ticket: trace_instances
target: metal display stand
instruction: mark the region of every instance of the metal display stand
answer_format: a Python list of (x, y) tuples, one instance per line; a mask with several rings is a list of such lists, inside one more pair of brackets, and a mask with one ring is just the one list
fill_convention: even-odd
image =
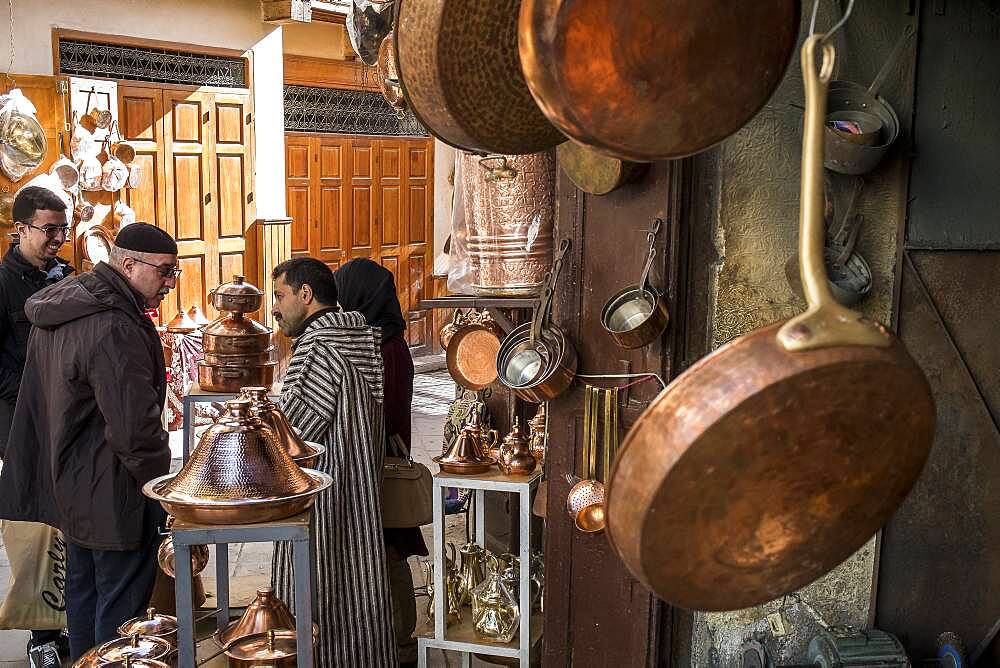
[[(541, 469), (528, 476), (508, 476), (495, 469), (485, 474), (468, 476), (440, 473), (433, 475), (434, 609), (433, 628), (426, 628), (425, 633), (418, 632), (418, 668), (427, 668), (427, 651), (432, 648), (462, 652), (462, 667), (471, 666), (471, 653), (516, 658), (522, 668), (529, 668), (532, 648), (540, 641), (542, 628), (540, 617), (533, 618), (531, 607), (530, 552), (531, 494), (537, 487), (542, 475)], [(517, 493), (519, 501), (519, 609), (521, 613), (517, 637), (510, 643), (493, 642), (478, 637), (475, 633), (470, 616), (463, 616), (463, 621), (446, 628), (447, 589), (444, 585), (445, 560), (444, 555), (444, 499), (449, 487), (472, 489), (476, 495), (475, 512), (476, 542), (485, 548), (485, 495), (487, 491)]]
[[(183, 439), (182, 462), (186, 462), (190, 453), (194, 447), (194, 417), (194, 404), (203, 403), (224, 402), (238, 397), (237, 393), (214, 393), (203, 390), (195, 380), (187, 385), (183, 399)], [(281, 389), (281, 381), (273, 383), (267, 396), (273, 398), (279, 397)]]
[(192, 545), (216, 544), (217, 612), (217, 628), (221, 630), (230, 623), (228, 545), (234, 543), (291, 541), (293, 546), (297, 663), (300, 668), (313, 668), (313, 612), (312, 565), (315, 561), (310, 536), (311, 509), (290, 518), (267, 523), (242, 525), (201, 525), (175, 520), (172, 531), (175, 554), (175, 586), (178, 629), (178, 668), (193, 668), (197, 667), (194, 631), (194, 613), (190, 549)]

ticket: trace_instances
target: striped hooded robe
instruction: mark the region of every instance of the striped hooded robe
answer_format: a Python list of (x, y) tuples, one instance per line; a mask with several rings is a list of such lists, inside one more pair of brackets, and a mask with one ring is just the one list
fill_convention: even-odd
[[(382, 368), (379, 330), (368, 327), (362, 313), (329, 311), (316, 318), (296, 341), (279, 402), (289, 421), (301, 430), (303, 439), (323, 444), (327, 449), (316, 468), (332, 476), (333, 485), (319, 495), (314, 507), (313, 538), (316, 550), (315, 589), (318, 601), (315, 619), (319, 626), (317, 665), (325, 668), (357, 666), (384, 667), (397, 666), (391, 603), (381, 524), (381, 475), (384, 450)], [(292, 549), (290, 543), (277, 544), (271, 568), (275, 591), (285, 602), (294, 602)]]

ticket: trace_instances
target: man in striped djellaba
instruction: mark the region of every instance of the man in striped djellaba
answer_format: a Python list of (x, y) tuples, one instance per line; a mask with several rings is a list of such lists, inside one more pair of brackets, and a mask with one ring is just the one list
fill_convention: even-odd
[[(274, 269), (274, 317), (283, 333), (296, 340), (279, 401), (283, 411), (305, 440), (321, 443), (328, 448), (315, 467), (333, 477), (333, 485), (319, 495), (315, 505), (313, 535), (317, 556), (315, 587), (319, 598), (315, 618), (319, 626), (318, 667), (397, 666), (390, 595), (381, 523), (381, 473), (384, 450), (383, 417), (383, 375), (380, 330), (368, 326), (364, 316), (357, 312), (341, 312), (337, 307), (337, 290), (333, 274), (324, 262), (311, 258), (296, 258), (280, 264)], [(289, 605), (294, 601), (292, 549), (289, 543), (276, 545), (272, 568), (275, 592)]]

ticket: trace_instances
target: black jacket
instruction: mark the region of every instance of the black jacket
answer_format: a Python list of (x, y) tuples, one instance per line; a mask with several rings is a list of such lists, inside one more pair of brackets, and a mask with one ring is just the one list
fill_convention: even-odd
[(60, 258), (50, 260), (43, 271), (26, 260), (18, 250), (16, 245), (11, 245), (0, 263), (0, 459), (4, 454), (25, 361), (29, 333), (31, 325), (24, 313), (25, 302), (34, 293), (72, 273), (73, 268)]
[[(101, 262), (91, 271), (42, 290), (27, 301), (25, 311), (34, 326), (29, 340), (27, 358), (0, 482), (0, 518), (42, 522), (62, 530), (68, 540), (83, 547), (100, 550), (138, 550), (149, 530), (143, 519), (149, 501), (141, 494), (141, 486), (150, 479), (167, 473), (170, 461), (168, 436), (160, 424), (166, 386), (163, 350), (154, 326), (141, 307), (142, 299), (116, 270)], [(157, 514), (146, 511), (147, 520)]]

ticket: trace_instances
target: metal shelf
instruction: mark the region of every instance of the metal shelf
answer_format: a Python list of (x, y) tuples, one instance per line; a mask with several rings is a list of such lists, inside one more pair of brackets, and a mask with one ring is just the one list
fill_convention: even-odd
[(438, 473), (433, 476), (434, 529), (434, 592), (444, 592), (444, 499), (449, 487), (472, 489), (476, 495), (475, 512), (476, 542), (485, 548), (485, 495), (486, 491), (518, 494), (519, 540), (519, 610), (529, 612), (521, 616), (517, 638), (510, 643), (496, 643), (479, 638), (472, 628), (471, 613), (456, 625), (445, 627), (447, 596), (436, 595), (434, 601), (434, 620), (420, 629), (418, 641), (418, 668), (427, 668), (427, 650), (434, 647), (463, 653), (463, 666), (470, 666), (471, 653), (516, 658), (522, 668), (530, 667), (532, 648), (540, 641), (542, 633), (541, 615), (531, 613), (530, 549), (531, 507), (531, 494), (537, 487), (542, 475), (541, 469), (528, 476), (508, 476), (494, 469), (484, 474), (467, 476)]

